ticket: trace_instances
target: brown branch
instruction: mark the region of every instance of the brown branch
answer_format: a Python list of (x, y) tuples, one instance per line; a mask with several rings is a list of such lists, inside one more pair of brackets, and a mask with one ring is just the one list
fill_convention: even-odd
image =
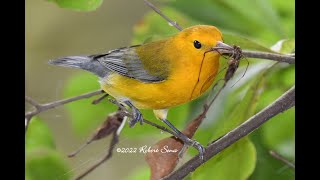
[(164, 179), (182, 179), (201, 165), (213, 157), (217, 154), (231, 145), (243, 137), (247, 135), (259, 127), (264, 123), (273, 117), (282, 112), (294, 106), (295, 104), (295, 88), (294, 85), (291, 89), (286, 92), (280, 97), (271, 104), (252, 117), (219, 139), (215, 141), (208, 146), (205, 151), (204, 158), (205, 159), (201, 160), (198, 155), (194, 157), (186, 163), (179, 168), (179, 169), (172, 173)]
[(252, 51), (247, 50), (243, 50), (242, 53), (245, 56), (250, 58), (254, 58), (265, 59), (272, 60), (280, 62), (283, 62), (291, 64), (295, 64), (295, 55), (289, 55), (273, 53), (266, 52)]
[(291, 162), (287, 159), (281, 155), (276, 152), (272, 150), (269, 152), (271, 156), (278, 160), (282, 162), (294, 170), (295, 170), (295, 164)]
[(25, 96), (25, 101), (33, 106), (37, 109), (40, 109), (41, 107), (41, 105), (37, 102), (31, 98), (27, 96)]
[(41, 104), (37, 102), (31, 98), (27, 96), (25, 97), (25, 101), (35, 107), (35, 110), (27, 112), (25, 115), (25, 132), (27, 132), (27, 129), (30, 121), (32, 117), (42, 112), (68, 103), (82, 99), (87, 98), (104, 93), (104, 91), (102, 90), (98, 90), (91, 92), (87, 93), (77, 96), (65, 99), (52, 102), (44, 104)]
[[(242, 50), (242, 57), (252, 58), (256, 58), (263, 59), (272, 60), (280, 62), (282, 62), (290, 64), (295, 64), (295, 54), (283, 54), (267, 52), (256, 51), (246, 50)], [(235, 51), (235, 47), (239, 47), (237, 46), (230, 46), (228, 47), (215, 47), (211, 49), (217, 51), (222, 55), (233, 55)], [(217, 46), (219, 46), (218, 44)]]

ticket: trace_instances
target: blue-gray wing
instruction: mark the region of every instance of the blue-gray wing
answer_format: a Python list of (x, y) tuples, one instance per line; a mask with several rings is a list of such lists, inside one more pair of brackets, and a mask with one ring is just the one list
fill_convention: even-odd
[(134, 48), (138, 46), (130, 46), (132, 47), (128, 47), (116, 49), (108, 52), (109, 53), (98, 55), (94, 55), (92, 56), (94, 60), (98, 61), (102, 65), (109, 70), (130, 78), (136, 79), (143, 82), (156, 82), (163, 81), (165, 78), (162, 76), (152, 75), (147, 71), (139, 57), (134, 49)]

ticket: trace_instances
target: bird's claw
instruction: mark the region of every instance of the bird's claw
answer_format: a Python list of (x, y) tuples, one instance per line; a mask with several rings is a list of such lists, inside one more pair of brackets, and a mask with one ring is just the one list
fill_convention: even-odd
[(204, 160), (204, 156), (205, 148), (198, 142), (194, 140), (190, 139), (188, 141), (184, 142), (184, 145), (178, 155), (180, 159), (181, 158), (182, 158), (183, 155), (186, 150), (189, 146), (192, 146), (198, 150), (200, 159), (203, 160)]
[(123, 102), (131, 108), (131, 117), (129, 121), (129, 125), (131, 128), (135, 126), (134, 125), (138, 122), (140, 122), (141, 126), (143, 123), (143, 118), (141, 113), (131, 102), (127, 100), (128, 101), (125, 101)]
[(141, 126), (143, 124), (143, 120), (141, 112), (138, 110), (138, 109), (134, 108), (132, 110), (132, 119), (131, 117), (129, 121), (129, 125), (131, 128), (138, 122), (140, 122)]
[(143, 118), (141, 112), (134, 106), (133, 105), (130, 101), (125, 101), (123, 102), (131, 108), (131, 111), (117, 101), (113, 99), (109, 99), (110, 102), (118, 106), (125, 114), (129, 119), (129, 125), (131, 128), (138, 122), (140, 122), (141, 126), (143, 123)]
[(201, 160), (205, 160), (204, 159), (205, 148), (199, 143), (200, 142), (194, 141), (193, 146), (194, 147), (199, 151), (199, 156)]

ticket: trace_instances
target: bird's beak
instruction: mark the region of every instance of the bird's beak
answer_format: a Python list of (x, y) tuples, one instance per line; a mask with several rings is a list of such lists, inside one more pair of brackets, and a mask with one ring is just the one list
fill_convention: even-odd
[(219, 40), (214, 48), (219, 49), (234, 49), (232, 47), (220, 41)]

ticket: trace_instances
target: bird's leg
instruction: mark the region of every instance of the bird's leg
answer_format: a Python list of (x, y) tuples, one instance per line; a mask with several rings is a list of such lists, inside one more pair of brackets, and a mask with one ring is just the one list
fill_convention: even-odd
[(185, 151), (188, 146), (192, 146), (196, 148), (199, 152), (200, 159), (204, 160), (203, 159), (204, 153), (205, 150), (203, 146), (198, 142), (189, 138), (172, 125), (167, 119), (162, 119), (163, 122), (167, 125), (175, 132), (175, 136), (180, 139), (184, 143), (184, 147), (182, 149), (179, 154), (179, 157), (182, 157), (182, 153)]
[(123, 102), (130, 107), (132, 111), (131, 114), (132, 112), (132, 119), (129, 120), (129, 126), (132, 127), (139, 121), (141, 126), (143, 123), (143, 118), (141, 113), (130, 101), (126, 100), (126, 101)]
[(131, 114), (129, 110), (117, 101), (114, 99), (108, 99), (110, 102), (118, 106), (120, 110), (121, 110), (125, 113), (127, 114), (125, 115), (130, 115)]
[(129, 119), (129, 125), (131, 128), (139, 121), (141, 125), (143, 124), (143, 120), (141, 112), (129, 101), (127, 100), (122, 102), (124, 103), (128, 106), (130, 107), (131, 111), (130, 111), (124, 106), (117, 101), (113, 99), (109, 99), (110, 102), (118, 106), (126, 115)]

